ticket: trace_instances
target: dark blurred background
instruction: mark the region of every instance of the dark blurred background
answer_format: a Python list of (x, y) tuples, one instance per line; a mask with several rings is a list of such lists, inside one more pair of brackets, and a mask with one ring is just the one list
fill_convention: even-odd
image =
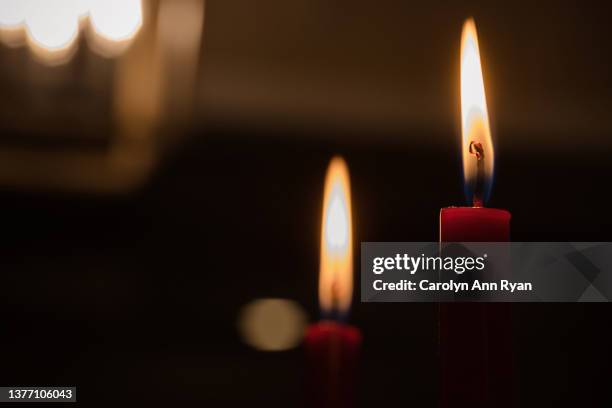
[[(0, 207), (2, 220), (0, 340), (3, 350), (1, 385), (77, 385), (79, 403), (89, 406), (146, 404), (156, 406), (197, 404), (294, 406), (304, 401), (304, 355), (298, 339), (281, 351), (263, 351), (239, 329), (245, 306), (258, 299), (285, 298), (310, 321), (318, 320), (317, 283), (323, 180), (327, 163), (334, 154), (343, 154), (351, 171), (356, 249), (360, 241), (437, 241), (439, 208), (463, 203), (459, 138), (459, 45), (462, 20), (472, 15), (478, 25), (487, 96), (496, 149), (496, 177), (490, 205), (511, 210), (513, 241), (609, 241), (612, 222), (608, 200), (612, 127), (611, 32), (608, 7), (582, 2), (450, 2), (278, 0), (191, 0), (145, 1), (132, 27), (95, 24), (94, 11), (116, 15), (126, 11), (101, 7), (81, 16), (78, 30), (64, 50), (42, 50), (31, 21), (11, 26), (0, 18)], [(518, 383), (508, 389), (525, 407), (608, 406), (612, 336), (608, 304), (516, 304), (513, 321)], [(435, 304), (360, 304), (358, 288), (350, 320), (363, 331), (360, 405), (435, 407), (438, 403), (437, 308)], [(2, 2), (0, 16), (7, 16), (11, 2)]]

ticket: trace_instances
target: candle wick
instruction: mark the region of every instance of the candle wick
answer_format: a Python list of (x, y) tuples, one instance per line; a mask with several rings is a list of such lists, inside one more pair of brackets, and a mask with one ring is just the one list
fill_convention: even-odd
[(331, 302), (331, 306), (330, 313), (328, 318), (332, 320), (339, 321), (343, 319), (342, 313), (340, 309), (341, 300), (340, 293), (340, 286), (337, 279), (334, 279), (330, 286)]
[(337, 310), (339, 305), (339, 289), (338, 285), (337, 280), (334, 280), (331, 286), (332, 306), (333, 310)]
[(471, 141), (469, 147), (469, 153), (476, 157), (477, 163), (477, 167), (476, 178), (474, 187), (473, 200), (473, 207), (483, 207), (483, 196), (485, 180), (484, 161), (484, 149), (481, 143), (477, 142)]

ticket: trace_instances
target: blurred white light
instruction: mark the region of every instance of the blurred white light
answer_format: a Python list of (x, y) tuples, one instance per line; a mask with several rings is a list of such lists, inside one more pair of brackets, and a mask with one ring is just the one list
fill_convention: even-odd
[(9, 29), (13, 28), (17, 28), (24, 22), (26, 14), (27, 4), (30, 0), (0, 0), (0, 28)]
[(282, 299), (258, 299), (246, 305), (241, 312), (238, 325), (243, 340), (253, 348), (263, 351), (280, 351), (290, 349), (297, 346), (302, 340), (305, 330), (307, 318), (302, 308), (294, 301)]
[(22, 45), (25, 41), (24, 26), (24, 22), (26, 14), (26, 6), (29, 0), (0, 0), (0, 41), (6, 45), (13, 47)]
[(91, 0), (90, 9), (90, 19), (95, 32), (100, 36), (108, 40), (115, 41), (125, 41), (130, 39), (137, 33), (141, 26), (143, 17), (141, 0)]
[(94, 50), (105, 56), (116, 56), (126, 50), (143, 24), (143, 11), (142, 0), (0, 0), (0, 41), (11, 46), (23, 45), (26, 37), (34, 54), (45, 62), (56, 64), (73, 54), (75, 41), (79, 35), (81, 25), (90, 21), (92, 36), (91, 46)]
[(75, 10), (79, 18), (85, 17), (89, 15), (90, 10), (92, 2), (92, 0), (75, 0)]
[(78, 0), (28, 0), (29, 6), (27, 10), (25, 21), (28, 35), (28, 39), (33, 51), (50, 62), (54, 62), (57, 56), (63, 58), (65, 57), (79, 34), (79, 24), (78, 17), (76, 13)]

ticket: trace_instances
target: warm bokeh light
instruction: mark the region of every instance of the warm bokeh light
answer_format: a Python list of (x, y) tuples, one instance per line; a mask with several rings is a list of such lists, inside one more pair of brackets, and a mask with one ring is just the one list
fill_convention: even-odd
[(5, 44), (12, 47), (22, 45), (25, 39), (24, 30), (26, 11), (26, 7), (27, 1), (23, 0), (0, 0), (0, 41)]
[(75, 0), (75, 3), (74, 8), (76, 13), (79, 18), (83, 18), (88, 16), (90, 12), (90, 10), (93, 0)]
[(244, 342), (257, 350), (266, 351), (279, 351), (291, 349), (299, 345), (303, 337), (307, 320), (306, 316), (302, 308), (295, 302), (283, 299), (258, 299), (246, 305), (241, 312), (238, 323), (238, 328)]
[(25, 41), (25, 30), (23, 25), (19, 25), (11, 28), (4, 28), (0, 27), (0, 43), (1, 43), (10, 47), (18, 47), (24, 45)]
[(26, 14), (26, 7), (29, 0), (0, 0), (0, 28), (5, 28), (9, 29), (18, 27), (24, 22)]
[(347, 165), (341, 157), (335, 157), (331, 162), (327, 171), (324, 190), (321, 241), (321, 251), (319, 285), (319, 300), (321, 308), (324, 313), (338, 313), (342, 314), (348, 312), (351, 303), (353, 287), (353, 259), (352, 236), (352, 217), (350, 191), (350, 181)]
[(45, 62), (53, 64), (65, 62), (72, 54), (75, 41), (78, 37), (79, 31), (77, 8), (78, 2), (74, 0), (26, 0), (29, 4), (25, 19), (27, 38), (33, 52)]
[(494, 159), (494, 152), (490, 129), (485, 90), (484, 86), (477, 33), (474, 19), (469, 19), (464, 23), (461, 44), (461, 102), (462, 124), (462, 151), (464, 174), (468, 195), (472, 195), (477, 176), (477, 160), (470, 150), (470, 143), (480, 143), (484, 152), (484, 190), (483, 195), (485, 200), (490, 190), (492, 182)]
[(0, 41), (9, 46), (18, 46), (27, 41), (35, 56), (43, 62), (53, 65), (67, 61), (75, 49), (75, 44), (81, 28), (89, 26), (91, 31), (90, 44), (95, 51), (105, 56), (112, 57), (120, 55), (127, 49), (143, 24), (143, 9), (142, 0), (0, 0)]
[(108, 57), (119, 55), (127, 49), (143, 24), (143, 9), (141, 0), (90, 0), (90, 19), (91, 25), (94, 35), (90, 36), (91, 45), (94, 50), (103, 55)]

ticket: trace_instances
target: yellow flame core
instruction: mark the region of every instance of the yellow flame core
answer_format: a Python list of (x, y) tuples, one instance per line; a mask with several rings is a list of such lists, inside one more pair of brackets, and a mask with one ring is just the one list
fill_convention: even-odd
[(485, 190), (489, 189), (493, 172), (494, 154), (489, 122), (477, 33), (474, 19), (468, 19), (464, 24), (463, 28), (461, 46), (461, 102), (462, 124), (462, 152), (465, 182), (472, 191), (477, 175), (477, 159), (469, 152), (469, 147), (472, 142), (481, 144), (484, 152), (484, 170), (486, 183)]
[(319, 285), (319, 300), (321, 308), (324, 313), (338, 312), (342, 314), (348, 311), (351, 303), (353, 287), (352, 217), (350, 191), (350, 181), (347, 165), (341, 157), (334, 157), (330, 163), (325, 180), (321, 236), (321, 251)]

